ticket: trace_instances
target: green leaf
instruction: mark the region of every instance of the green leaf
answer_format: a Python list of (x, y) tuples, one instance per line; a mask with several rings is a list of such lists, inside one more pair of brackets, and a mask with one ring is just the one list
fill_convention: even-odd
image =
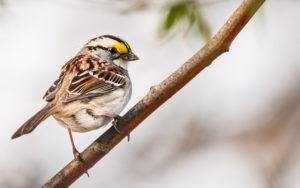
[[(171, 32), (171, 30), (174, 30), (178, 33), (179, 32), (185, 33), (193, 28), (206, 40), (209, 38), (210, 34), (210, 29), (205, 19), (202, 15), (200, 11), (200, 8), (196, 2), (196, 1), (187, 0), (183, 0), (172, 4), (168, 6), (165, 9), (165, 16), (163, 19), (160, 31), (161, 31), (162, 36), (165, 36)], [(179, 26), (175, 30), (175, 26)]]
[(176, 25), (178, 21), (183, 19), (186, 15), (188, 11), (187, 10), (186, 2), (180, 2), (180, 3), (170, 6), (168, 11), (166, 15), (166, 17), (163, 22), (163, 29), (168, 30), (169, 30)]
[(204, 39), (204, 40), (208, 40), (209, 39), (211, 34), (209, 25), (208, 24), (201, 14), (198, 14), (196, 18), (197, 19), (196, 23), (197, 21), (196, 25), (197, 23), (197, 28), (199, 32)]

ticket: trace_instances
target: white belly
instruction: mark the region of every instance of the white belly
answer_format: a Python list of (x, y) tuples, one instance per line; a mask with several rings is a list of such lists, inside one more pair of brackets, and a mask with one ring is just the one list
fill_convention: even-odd
[(57, 113), (53, 115), (55, 119), (61, 123), (61, 125), (67, 128), (71, 128), (72, 131), (77, 132), (85, 132), (93, 130), (101, 127), (108, 124), (112, 119), (112, 117), (109, 117), (108, 114), (112, 115), (113, 114), (119, 114), (125, 107), (129, 100), (131, 96), (131, 86), (127, 89), (118, 89), (111, 93), (95, 98), (88, 102), (75, 101), (69, 104), (62, 109)]

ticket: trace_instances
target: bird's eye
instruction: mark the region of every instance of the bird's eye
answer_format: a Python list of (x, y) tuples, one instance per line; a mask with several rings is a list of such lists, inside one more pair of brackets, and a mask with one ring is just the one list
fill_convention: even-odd
[(108, 49), (112, 54), (114, 54), (118, 52), (116, 48), (113, 47)]

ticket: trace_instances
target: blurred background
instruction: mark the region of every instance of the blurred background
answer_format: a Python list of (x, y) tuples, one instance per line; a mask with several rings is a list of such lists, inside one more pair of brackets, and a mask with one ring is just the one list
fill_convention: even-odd
[[(300, 0), (271, 0), (266, 2), (233, 42), (229, 53), (224, 54), (155, 112), (131, 133), (130, 143), (124, 140), (89, 171), (90, 178), (83, 174), (71, 187), (140, 187), (147, 188), (162, 187), (249, 188), (298, 188), (300, 171), (300, 149), (299, 145), (300, 125), (300, 65), (299, 61), (300, 43)], [(46, 103), (42, 100), (43, 94), (58, 76), (60, 68), (63, 64), (75, 55), (82, 45), (92, 38), (104, 34), (111, 34), (119, 36), (129, 42), (133, 50), (142, 59), (129, 67), (134, 89), (132, 98), (124, 113), (148, 92), (151, 86), (160, 82), (175, 70), (205, 44), (206, 40), (218, 30), (241, 2), (240, 0), (200, 0), (196, 1), (138, 0), (42, 0), (0, 0), (0, 48), (1, 52), (0, 97), (1, 102), (0, 161), (0, 188), (26, 188), (39, 187), (70, 161), (73, 157), (67, 131), (50, 117), (31, 134), (15, 140), (9, 139), (13, 132), (25, 121)], [(81, 151), (109, 127), (84, 134), (75, 134), (75, 143)]]

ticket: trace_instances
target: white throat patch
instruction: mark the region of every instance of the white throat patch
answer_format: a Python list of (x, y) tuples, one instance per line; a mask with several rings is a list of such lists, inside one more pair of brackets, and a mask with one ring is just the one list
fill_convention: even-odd
[(122, 67), (123, 68), (127, 70), (128, 65), (128, 61), (126, 61), (122, 59), (115, 59), (113, 62), (117, 65)]

